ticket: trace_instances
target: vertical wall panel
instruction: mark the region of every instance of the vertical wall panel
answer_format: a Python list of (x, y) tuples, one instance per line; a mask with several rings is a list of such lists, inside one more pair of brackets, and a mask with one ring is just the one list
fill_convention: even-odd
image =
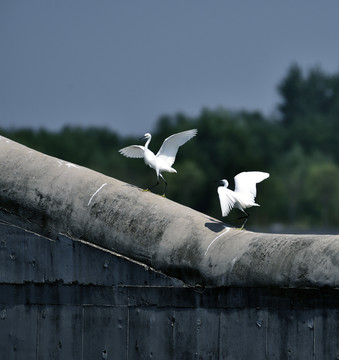
[(177, 355), (177, 350), (175, 350), (175, 357), (173, 354), (173, 310), (169, 309), (161, 309), (154, 307), (139, 307), (135, 308), (130, 308), (129, 311), (128, 359), (130, 360), (143, 359), (184, 359)]
[(314, 319), (313, 317), (314, 311), (301, 309), (278, 309), (269, 311), (269, 322), (267, 335), (268, 351), (268, 359), (279, 359), (283, 358), (294, 359), (314, 359)]
[(266, 311), (249, 308), (247, 309), (226, 309), (222, 311), (220, 319), (220, 359), (265, 359), (266, 349), (266, 339), (267, 317)]
[(127, 358), (127, 337), (128, 315), (128, 308), (125, 306), (109, 306), (105, 307), (91, 306), (84, 306), (83, 348), (83, 360), (104, 359), (119, 359), (123, 360)]
[(36, 359), (37, 346), (37, 306), (31, 306), (19, 305), (11, 307), (0, 306), (0, 358), (5, 360), (18, 359)]
[(220, 311), (218, 310), (198, 308), (199, 309), (190, 310), (195, 312), (195, 322), (197, 337), (197, 349), (198, 359), (203, 359), (214, 360), (218, 359), (219, 352), (220, 330)]
[(339, 359), (339, 312), (334, 309), (322, 309), (314, 311), (314, 337), (315, 359), (319, 359), (323, 358), (330, 359)]
[(181, 359), (198, 359), (197, 329), (197, 320), (195, 312), (195, 309), (189, 308), (185, 308), (181, 309), (176, 309), (174, 315), (175, 322), (174, 325), (174, 346), (176, 358)]
[(60, 305), (56, 306), (52, 305), (41, 306), (39, 310), (38, 325), (39, 323), (38, 338), (38, 359), (45, 359), (54, 360), (58, 359), (62, 360), (67, 359), (82, 359), (82, 330), (83, 326), (82, 313), (82, 306), (64, 306)]

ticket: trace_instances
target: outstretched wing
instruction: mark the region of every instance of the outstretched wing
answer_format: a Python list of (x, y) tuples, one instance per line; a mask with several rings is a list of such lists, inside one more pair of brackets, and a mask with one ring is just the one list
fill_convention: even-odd
[(165, 139), (165, 140), (162, 145), (157, 154), (156, 157), (159, 158), (169, 164), (169, 166), (173, 165), (179, 147), (186, 143), (189, 140), (197, 134), (197, 130), (195, 129), (191, 129), (193, 130), (189, 130), (174, 134)]
[(144, 146), (138, 145), (133, 145), (126, 147), (119, 150), (120, 153), (125, 156), (129, 158), (143, 158), (144, 156)]
[(236, 199), (233, 192), (229, 189), (223, 186), (221, 186), (217, 188), (222, 214), (222, 216), (227, 216), (233, 207), (236, 202)]
[(235, 192), (245, 193), (246, 194), (252, 197), (253, 202), (256, 196), (256, 184), (262, 181), (270, 176), (269, 173), (262, 172), (256, 171), (250, 171), (248, 172), (243, 172), (236, 175), (234, 179), (235, 185)]

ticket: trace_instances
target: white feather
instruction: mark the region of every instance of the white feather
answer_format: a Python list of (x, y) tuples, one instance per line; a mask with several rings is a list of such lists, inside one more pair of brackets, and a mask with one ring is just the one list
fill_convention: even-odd
[(234, 196), (232, 191), (223, 186), (219, 186), (217, 190), (218, 192), (219, 198), (222, 214), (223, 217), (227, 216), (233, 207), (236, 202), (236, 198)]
[(165, 139), (163, 143), (156, 156), (158, 160), (165, 162), (170, 166), (172, 166), (175, 160), (176, 155), (179, 148), (197, 134), (197, 129), (185, 131), (178, 133), (174, 134)]
[(240, 173), (234, 177), (235, 186), (235, 190), (233, 190), (237, 193), (242, 193), (247, 195), (254, 203), (254, 200), (256, 196), (256, 184), (260, 182), (269, 177), (269, 174), (264, 172), (255, 171), (251, 171), (249, 172), (244, 172)]
[(133, 145), (129, 146), (119, 150), (120, 153), (125, 156), (129, 158), (143, 158), (144, 156), (144, 146), (136, 145)]
[(235, 185), (235, 191), (228, 189), (228, 184), (227, 180), (221, 180), (223, 186), (218, 187), (217, 191), (219, 196), (220, 205), (221, 205), (222, 216), (227, 216), (233, 207), (235, 207), (246, 213), (244, 209), (254, 206), (260, 206), (255, 203), (256, 191), (256, 184), (260, 182), (269, 177), (269, 173), (254, 171), (249, 172), (243, 172), (236, 175), (234, 179)]
[(193, 129), (177, 133), (172, 135), (165, 139), (156, 156), (148, 147), (152, 137), (151, 134), (147, 133), (143, 136), (147, 140), (145, 146), (136, 145), (132, 145), (119, 150), (120, 153), (125, 156), (131, 158), (144, 158), (144, 162), (156, 171), (157, 179), (157, 186), (159, 183), (159, 175), (164, 180), (166, 185), (167, 184), (161, 173), (166, 172), (176, 173), (176, 170), (172, 166), (175, 160), (176, 155), (180, 146), (181, 146), (197, 134), (197, 129)]

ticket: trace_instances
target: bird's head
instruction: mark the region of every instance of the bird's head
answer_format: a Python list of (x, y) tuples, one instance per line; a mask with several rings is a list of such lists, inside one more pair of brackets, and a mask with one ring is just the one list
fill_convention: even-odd
[(223, 180), (218, 180), (214, 181), (216, 182), (222, 186), (226, 187), (227, 188), (229, 184), (227, 180), (225, 179), (221, 179)]
[(151, 138), (151, 134), (150, 133), (146, 133), (139, 139), (141, 140), (150, 139)]

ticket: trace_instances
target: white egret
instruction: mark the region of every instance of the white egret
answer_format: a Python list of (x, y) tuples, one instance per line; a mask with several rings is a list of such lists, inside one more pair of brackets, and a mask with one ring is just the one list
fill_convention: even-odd
[(179, 147), (181, 146), (197, 134), (197, 129), (193, 129), (174, 134), (165, 139), (161, 147), (156, 155), (148, 148), (152, 137), (150, 133), (146, 133), (141, 139), (147, 139), (145, 146), (136, 145), (132, 145), (119, 150), (120, 153), (125, 156), (131, 158), (144, 158), (144, 163), (156, 171), (157, 183), (145, 190), (149, 190), (160, 184), (159, 183), (159, 175), (165, 183), (164, 197), (167, 186), (167, 182), (161, 173), (164, 172), (177, 173), (177, 171), (172, 167)]
[(250, 207), (257, 206), (261, 206), (255, 203), (256, 191), (256, 184), (259, 183), (270, 176), (269, 173), (262, 172), (256, 171), (250, 171), (248, 172), (242, 172), (235, 176), (234, 179), (235, 187), (234, 191), (228, 188), (228, 181), (224, 179), (219, 181), (223, 186), (218, 187), (217, 191), (219, 196), (220, 206), (221, 206), (222, 216), (227, 216), (233, 207), (237, 208), (245, 214), (244, 218), (246, 218), (241, 228), (243, 228), (247, 221), (249, 216), (245, 209)]

